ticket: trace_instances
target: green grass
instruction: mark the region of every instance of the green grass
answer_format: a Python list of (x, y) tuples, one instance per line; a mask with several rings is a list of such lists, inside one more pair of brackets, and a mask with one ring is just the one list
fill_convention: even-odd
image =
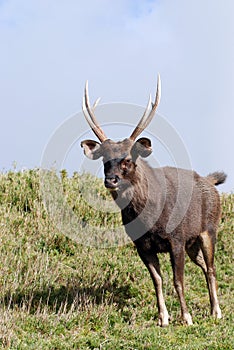
[[(0, 348), (7, 349), (144, 349), (234, 349), (233, 292), (234, 288), (233, 269), (234, 194), (222, 195), (223, 213), (218, 235), (216, 262), (220, 302), (223, 315), (222, 320), (215, 320), (209, 316), (209, 300), (204, 277), (199, 269), (187, 259), (185, 277), (187, 302), (195, 324), (190, 327), (183, 326), (180, 320), (180, 307), (173, 287), (170, 263), (167, 255), (160, 255), (164, 284), (164, 293), (168, 309), (173, 318), (170, 326), (164, 329), (157, 326), (157, 310), (154, 290), (149, 274), (138, 256), (133, 244), (105, 249), (96, 246), (82, 245), (59, 232), (54, 222), (48, 215), (42, 202), (39, 181), (39, 173), (36, 169), (21, 173), (11, 172), (0, 174), (0, 313)], [(106, 214), (92, 208), (82, 196), (84, 183), (101, 198), (110, 200), (100, 181), (87, 175), (85, 181), (77, 174), (69, 179), (64, 170), (61, 175), (63, 184), (64, 197), (71, 208), (84, 222), (91, 223), (93, 227), (104, 227), (107, 231), (120, 224), (120, 215), (113, 213)]]

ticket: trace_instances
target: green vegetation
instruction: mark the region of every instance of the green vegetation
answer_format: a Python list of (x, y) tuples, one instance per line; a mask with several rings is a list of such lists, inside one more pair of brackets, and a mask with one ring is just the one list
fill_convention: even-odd
[[(172, 321), (169, 327), (164, 329), (157, 326), (157, 310), (154, 289), (149, 275), (131, 243), (122, 246), (105, 249), (93, 246), (80, 244), (61, 233), (44, 208), (40, 191), (39, 173), (36, 169), (21, 173), (11, 172), (0, 174), (0, 300), (1, 305), (0, 320), (0, 348), (5, 349), (116, 349), (132, 350), (137, 349), (187, 349), (234, 349), (233, 292), (234, 288), (233, 269), (234, 194), (222, 195), (223, 213), (218, 236), (216, 259), (220, 303), (224, 319), (215, 320), (209, 316), (209, 300), (204, 277), (199, 268), (187, 260), (185, 273), (186, 293), (189, 308), (193, 316), (194, 326), (188, 327), (182, 325), (179, 318), (180, 312), (179, 304), (172, 283), (172, 276), (168, 255), (160, 255), (164, 280), (164, 292), (168, 309), (172, 317)], [(82, 197), (82, 187), (84, 183), (101, 198), (109, 199), (99, 180), (86, 176), (85, 183), (77, 173), (70, 179), (64, 170), (61, 175), (64, 193), (64, 197), (71, 208), (84, 222), (91, 222), (94, 227), (103, 227), (109, 230), (120, 224), (120, 215), (113, 213), (106, 214), (92, 209)]]

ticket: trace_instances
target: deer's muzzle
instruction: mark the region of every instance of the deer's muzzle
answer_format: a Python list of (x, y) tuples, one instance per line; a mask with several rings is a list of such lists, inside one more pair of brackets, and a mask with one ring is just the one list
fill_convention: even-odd
[(107, 176), (105, 177), (105, 181), (104, 183), (106, 188), (111, 189), (117, 189), (118, 185), (119, 185), (120, 179), (118, 175), (115, 175), (111, 176)]

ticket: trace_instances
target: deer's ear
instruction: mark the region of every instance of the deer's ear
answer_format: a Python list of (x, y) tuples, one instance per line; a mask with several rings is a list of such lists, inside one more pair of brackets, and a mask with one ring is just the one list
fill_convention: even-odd
[(101, 157), (102, 156), (100, 147), (101, 145), (101, 144), (95, 141), (91, 140), (85, 140), (81, 142), (81, 146), (84, 150), (84, 154), (89, 158), (93, 160), (95, 160)]
[(135, 159), (139, 156), (143, 157), (144, 158), (148, 157), (152, 152), (151, 142), (150, 139), (146, 138), (141, 138), (137, 140), (133, 146), (131, 152), (134, 159), (135, 157)]

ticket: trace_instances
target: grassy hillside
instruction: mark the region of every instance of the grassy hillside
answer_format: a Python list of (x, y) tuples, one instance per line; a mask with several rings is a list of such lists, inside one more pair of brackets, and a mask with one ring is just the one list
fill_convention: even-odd
[[(173, 318), (170, 327), (163, 329), (157, 326), (157, 314), (154, 290), (148, 273), (139, 258), (132, 244), (106, 249), (95, 246), (80, 244), (61, 233), (45, 210), (40, 193), (39, 176), (37, 169), (20, 173), (10, 172), (6, 174), (0, 174), (0, 299), (1, 306), (0, 319), (0, 348), (5, 349), (155, 349), (234, 349), (233, 300), (234, 293), (233, 266), (234, 194), (222, 196), (223, 213), (218, 236), (216, 259), (220, 303), (224, 318), (218, 321), (209, 317), (209, 300), (204, 277), (198, 267), (186, 260), (186, 297), (190, 311), (193, 316), (194, 326), (188, 327), (182, 325), (179, 318), (180, 312), (179, 304), (172, 283), (172, 275), (168, 255), (160, 255), (164, 280), (164, 292), (168, 309)], [(82, 195), (83, 180), (76, 173), (70, 180), (63, 171), (61, 175), (63, 186), (64, 197), (71, 208), (82, 220), (83, 224), (92, 222), (92, 227), (103, 227), (108, 231), (120, 224), (120, 216), (114, 213), (104, 214), (88, 205)], [(87, 176), (85, 183), (90, 190), (95, 190), (100, 198), (109, 199), (99, 180)]]

